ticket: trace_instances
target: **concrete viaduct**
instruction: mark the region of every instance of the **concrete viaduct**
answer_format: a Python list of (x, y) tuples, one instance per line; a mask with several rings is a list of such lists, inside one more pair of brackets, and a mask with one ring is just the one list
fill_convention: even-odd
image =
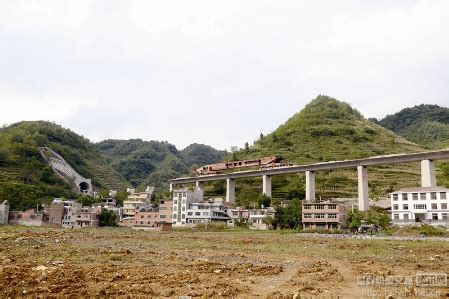
[(377, 156), (361, 159), (337, 161), (324, 162), (306, 165), (298, 165), (260, 170), (253, 170), (195, 177), (184, 177), (171, 180), (170, 187), (171, 192), (174, 185), (197, 183), (196, 186), (202, 188), (205, 182), (226, 180), (226, 202), (234, 202), (235, 198), (235, 183), (236, 179), (256, 177), (263, 177), (263, 193), (271, 197), (271, 178), (276, 175), (305, 173), (306, 177), (306, 201), (315, 201), (315, 173), (318, 171), (357, 168), (358, 174), (358, 198), (359, 210), (364, 211), (369, 209), (368, 178), (368, 167), (373, 166), (399, 164), (414, 162), (421, 162), (421, 179), (422, 187), (436, 187), (436, 177), (434, 165), (434, 161), (439, 160), (449, 160), (449, 149), (445, 150), (424, 152), (420, 153), (401, 154)]

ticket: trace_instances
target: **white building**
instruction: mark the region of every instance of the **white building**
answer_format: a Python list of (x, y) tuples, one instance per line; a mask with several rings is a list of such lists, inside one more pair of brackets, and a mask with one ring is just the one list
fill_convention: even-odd
[(3, 203), (0, 204), (0, 225), (3, 225), (8, 224), (9, 212), (10, 205), (9, 205), (8, 201), (4, 200)]
[(82, 210), (82, 204), (77, 202), (73, 200), (66, 200), (58, 198), (57, 198), (53, 200), (53, 203), (59, 203), (63, 204), (64, 208), (63, 216), (62, 221), (62, 227), (69, 228), (75, 227), (76, 226), (76, 222), (77, 212)]
[(216, 199), (209, 201), (204, 201), (203, 194), (203, 189), (197, 187), (194, 190), (186, 189), (173, 190), (173, 227), (194, 226), (199, 223), (222, 222), (226, 223), (231, 218), (227, 215), (226, 208), (223, 204), (223, 199)]
[(393, 224), (397, 224), (402, 225), (414, 223), (425, 223), (435, 225), (449, 225), (448, 215), (449, 215), (448, 203), (449, 193), (449, 189), (442, 187), (418, 187), (416, 188), (407, 188), (391, 193), (391, 211)]
[(154, 191), (154, 187), (147, 187), (145, 191), (146, 192), (141, 192), (139, 193), (134, 191), (136, 190), (132, 189), (127, 189), (130, 194), (123, 204), (123, 213), (124, 217), (134, 217), (136, 208), (143, 205), (151, 205), (151, 198)]
[(255, 209), (250, 209), (249, 212), (249, 218), (248, 222), (250, 226), (250, 228), (257, 229), (264, 229), (262, 230), (268, 229), (268, 226), (265, 221), (265, 218), (274, 218), (275, 213), (275, 209), (271, 207), (267, 207), (269, 208)]

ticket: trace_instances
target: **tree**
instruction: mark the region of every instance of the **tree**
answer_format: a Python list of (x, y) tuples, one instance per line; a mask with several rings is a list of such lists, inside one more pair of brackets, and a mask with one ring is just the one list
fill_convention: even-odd
[(51, 184), (55, 183), (55, 178), (53, 170), (51, 167), (52, 166), (47, 166), (45, 167), (44, 167), (41, 173), (41, 177), (40, 175), (41, 180), (47, 183)]
[(257, 197), (257, 202), (259, 206), (260, 207), (268, 207), (272, 204), (271, 203), (272, 198), (271, 197), (266, 195), (267, 194), (262, 194)]
[(250, 149), (249, 147), (249, 143), (247, 142), (246, 141), (244, 148), (245, 146), (245, 152), (248, 153)]
[(105, 209), (102, 209), (100, 216), (100, 226), (110, 226), (114, 227), (118, 226), (116, 221), (117, 217), (116, 213), (114, 211)]
[(348, 228), (352, 231), (356, 231), (359, 227), (361, 225), (362, 219), (362, 214), (359, 210), (355, 209), (357, 210), (351, 211), (348, 214), (348, 218), (347, 222), (348, 224)]
[(258, 139), (262, 140), (264, 137), (263, 133), (260, 133), (260, 138)]
[(274, 228), (287, 229), (292, 229), (301, 227), (302, 220), (301, 209), (301, 204), (299, 200), (295, 199), (286, 207), (282, 207), (280, 206), (276, 208), (276, 212), (274, 218), (271, 223)]
[(96, 199), (89, 195), (84, 195), (86, 194), (82, 195), (76, 200), (76, 201), (80, 203), (84, 206), (90, 206), (97, 201), (96, 200)]
[(272, 139), (273, 143), (276, 143), (278, 140), (276, 133), (273, 133), (272, 135)]
[(121, 191), (117, 192), (116, 198), (117, 206), (122, 206), (124, 201), (127, 199), (128, 195), (129, 194), (125, 191)]
[(6, 150), (5, 150), (1, 148), (0, 149), (0, 166), (2, 166), (6, 164), (7, 160), (7, 154)]

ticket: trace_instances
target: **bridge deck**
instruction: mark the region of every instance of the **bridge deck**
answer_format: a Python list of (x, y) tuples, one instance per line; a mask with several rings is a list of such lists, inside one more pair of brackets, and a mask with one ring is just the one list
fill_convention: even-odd
[(292, 174), (301, 173), (307, 171), (317, 171), (354, 168), (358, 166), (372, 166), (398, 164), (413, 162), (418, 162), (424, 160), (449, 160), (449, 149), (444, 150), (424, 152), (418, 153), (377, 156), (361, 159), (323, 162), (306, 165), (296, 165), (263, 170), (253, 170), (222, 174), (194, 177), (184, 177), (171, 180), (171, 184), (182, 184), (213, 181), (242, 178), (259, 177), (265, 175), (271, 175)]

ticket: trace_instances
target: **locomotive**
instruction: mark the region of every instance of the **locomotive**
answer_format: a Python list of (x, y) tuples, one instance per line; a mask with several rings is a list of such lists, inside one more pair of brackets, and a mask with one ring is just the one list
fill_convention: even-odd
[(258, 167), (261, 169), (268, 169), (278, 167), (291, 166), (292, 164), (290, 161), (286, 162), (284, 157), (280, 156), (269, 156), (271, 157), (266, 157), (254, 159), (238, 161), (226, 162), (214, 164), (206, 165), (195, 170), (193, 173), (195, 176), (214, 175), (223, 173), (223, 171), (251, 167)]

